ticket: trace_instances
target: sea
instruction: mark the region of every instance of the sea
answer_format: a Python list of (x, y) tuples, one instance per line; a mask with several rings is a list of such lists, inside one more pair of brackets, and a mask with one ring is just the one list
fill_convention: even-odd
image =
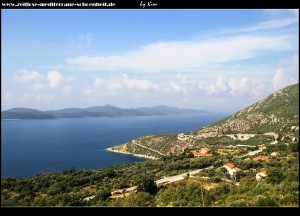
[(186, 132), (201, 128), (224, 118), (229, 114), (203, 113), (196, 114), (183, 114), (151, 116), (120, 117), (76, 118), (33, 120), (1, 120), (1, 178), (11, 177), (18, 178), (33, 176), (39, 173), (61, 171), (72, 168), (79, 169), (94, 169), (106, 167), (124, 163), (143, 161), (147, 159), (126, 154), (121, 154), (107, 151), (106, 148), (125, 143), (144, 135), (157, 134), (164, 134)]

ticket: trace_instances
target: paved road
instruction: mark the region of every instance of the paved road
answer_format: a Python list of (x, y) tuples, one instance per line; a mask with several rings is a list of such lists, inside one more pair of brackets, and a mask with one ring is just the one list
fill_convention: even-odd
[(251, 151), (244, 155), (236, 157), (238, 158), (242, 158), (248, 156), (252, 156), (263, 151), (263, 149), (267, 148), (266, 147), (262, 147), (264, 148), (261, 148), (257, 150)]
[[(157, 185), (166, 184), (183, 180), (187, 175), (189, 172), (190, 176), (191, 176), (196, 174), (205, 169), (211, 169), (214, 167), (212, 166), (202, 169), (199, 169), (188, 172), (182, 173), (178, 175), (168, 177), (162, 178), (164, 179), (160, 179), (156, 181), (155, 181)], [(112, 195), (117, 194), (121, 194), (124, 192), (122, 191), (130, 192), (136, 190), (137, 186), (133, 186), (133, 187), (117, 190), (112, 192)], [(96, 197), (94, 196), (90, 196), (83, 199), (87, 201), (92, 199)]]
[[(192, 171), (188, 172), (173, 176), (169, 177), (166, 177), (162, 179), (156, 181), (157, 186), (158, 185), (162, 184), (166, 184), (182, 180), (186, 177), (189, 172), (190, 176), (191, 176), (198, 173), (203, 170), (203, 169), (197, 169), (197, 170)], [(211, 167), (203, 168), (205, 169), (209, 169), (213, 168), (213, 166), (209, 166)]]

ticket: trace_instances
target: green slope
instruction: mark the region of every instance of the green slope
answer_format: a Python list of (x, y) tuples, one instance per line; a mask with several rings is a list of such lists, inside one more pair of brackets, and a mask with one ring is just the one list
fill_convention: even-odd
[[(299, 138), (298, 132), (291, 130), (292, 126), (299, 126), (299, 84), (295, 84), (275, 92), (267, 97), (227, 118), (209, 126), (186, 134), (192, 136), (192, 138), (185, 140), (179, 140), (177, 137), (178, 134), (166, 135), (154, 135), (141, 137), (135, 140), (135, 143), (131, 142), (117, 146), (116, 146), (111, 149), (136, 154), (140, 154), (148, 156), (161, 157), (156, 151), (158, 151), (164, 155), (177, 154), (181, 153), (181, 146), (185, 145), (189, 145), (195, 148), (216, 143), (223, 144), (240, 144), (240, 141), (234, 141), (230, 138), (223, 135), (240, 133), (247, 134), (262, 134), (272, 132), (278, 134), (280, 140), (285, 134), (285, 139), (291, 139), (295, 137)], [(242, 144), (255, 145), (267, 142), (265, 141), (271, 138), (267, 136), (257, 136), (255, 137), (243, 142)], [(155, 150), (153, 151), (149, 150), (149, 148)]]

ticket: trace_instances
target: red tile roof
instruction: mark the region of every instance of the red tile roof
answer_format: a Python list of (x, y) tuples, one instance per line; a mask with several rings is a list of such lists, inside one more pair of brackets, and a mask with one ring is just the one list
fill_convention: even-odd
[(231, 169), (235, 167), (235, 165), (230, 163), (227, 164), (223, 166), (225, 166), (229, 167)]
[(201, 151), (202, 152), (206, 152), (206, 153), (210, 151), (210, 149), (208, 148), (201, 148), (200, 152)]
[(267, 177), (268, 175), (268, 174), (267, 170), (262, 170), (264, 171), (259, 172), (265, 174)]

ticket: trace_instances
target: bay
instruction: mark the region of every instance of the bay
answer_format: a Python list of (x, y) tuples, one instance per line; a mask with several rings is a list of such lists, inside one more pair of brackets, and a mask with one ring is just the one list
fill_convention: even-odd
[(145, 160), (144, 158), (136, 157), (131, 155), (121, 154), (106, 151), (105, 149), (109, 147), (127, 142), (144, 135), (155, 134), (163, 134), (185, 132), (197, 129), (222, 119), (228, 115), (225, 114), (200, 113), (202, 114), (189, 114), (154, 116), (124, 117), (77, 118), (71, 119), (37, 120), (2, 120), (1, 139), (1, 177), (4, 178), (9, 176), (15, 178), (26, 177), (34, 175), (41, 172), (47, 172), (62, 171), (74, 167), (77, 169), (94, 169), (111, 166), (118, 164)]

